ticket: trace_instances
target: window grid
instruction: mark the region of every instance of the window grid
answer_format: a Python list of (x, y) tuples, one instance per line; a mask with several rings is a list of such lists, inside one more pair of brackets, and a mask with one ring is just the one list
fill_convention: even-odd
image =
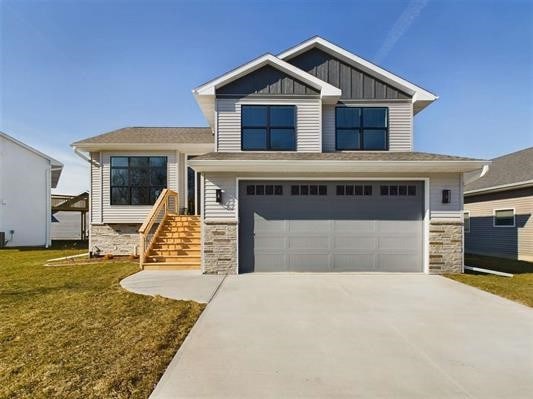
[(390, 196), (399, 197), (412, 196), (416, 196), (416, 185), (380, 185), (380, 195), (385, 196), (392, 197)]
[[(336, 114), (335, 121), (336, 127), (335, 142), (336, 150), (363, 151), (379, 151), (388, 150), (389, 142), (389, 115), (388, 108), (384, 107), (336, 107)], [(363, 122), (365, 109), (383, 109), (385, 112), (385, 127), (365, 127)], [(339, 109), (350, 109), (355, 111), (353, 112), (359, 112), (359, 126), (354, 125), (350, 127), (339, 127), (337, 122), (338, 116), (337, 116)], [(365, 131), (382, 131), (385, 130), (385, 140), (384, 147), (371, 149), (369, 148), (365, 148), (364, 135), (365, 137)], [(341, 147), (338, 142), (338, 136), (339, 132), (350, 133), (348, 132), (355, 131), (358, 136), (357, 145), (352, 147)]]
[[(294, 105), (262, 105), (257, 104), (253, 105), (241, 105), (241, 151), (296, 151), (296, 134), (295, 130), (296, 122), (296, 114)], [(246, 125), (243, 121), (243, 112), (246, 108), (251, 109), (255, 107), (256, 108), (262, 107), (267, 109), (267, 113), (266, 114), (267, 118), (265, 126), (252, 126)], [(276, 129), (283, 130), (292, 130), (292, 144), (291, 148), (281, 149), (272, 148), (271, 131)], [(265, 138), (265, 148), (251, 148), (249, 149), (245, 147), (244, 132), (246, 130), (251, 130), (260, 131), (265, 130), (266, 137)], [(271, 110), (275, 108), (290, 108), (293, 110), (293, 118), (292, 125), (271, 125)]]
[(279, 196), (283, 195), (283, 185), (273, 185), (267, 184), (269, 185), (246, 185), (246, 194), (252, 196)]
[[(167, 187), (167, 157), (161, 156), (148, 157), (140, 156), (112, 156), (110, 159), (110, 201), (111, 205), (153, 205), (157, 199), (162, 190)], [(121, 178), (126, 180), (120, 184), (115, 183), (115, 172), (118, 172), (116, 179)], [(138, 184), (133, 181), (135, 178), (141, 180), (145, 180), (144, 184)], [(140, 163), (141, 159), (145, 161), (145, 165), (132, 165), (132, 163)], [(123, 163), (126, 159), (126, 164), (121, 164), (121, 160)], [(161, 179), (158, 183), (157, 179)]]
[(336, 196), (372, 196), (372, 185), (336, 185)]

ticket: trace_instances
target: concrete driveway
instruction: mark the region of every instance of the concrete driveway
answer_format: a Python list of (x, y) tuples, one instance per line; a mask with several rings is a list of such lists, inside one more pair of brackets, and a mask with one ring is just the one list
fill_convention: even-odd
[(526, 307), (439, 276), (415, 275), (307, 274), (249, 274), (226, 278), (152, 394), (152, 398), (481, 398), (530, 398), (533, 390), (533, 310)]

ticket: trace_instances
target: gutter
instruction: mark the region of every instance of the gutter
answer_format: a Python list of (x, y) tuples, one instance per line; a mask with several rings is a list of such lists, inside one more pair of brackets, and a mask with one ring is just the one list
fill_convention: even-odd
[(198, 172), (211, 171), (262, 171), (266, 172), (271, 171), (296, 171), (309, 172), (314, 170), (318, 172), (379, 172), (383, 171), (392, 172), (467, 172), (476, 171), (484, 168), (488, 166), (488, 161), (378, 161), (380, 160), (368, 161), (332, 160), (196, 160), (194, 159), (189, 161), (189, 165)]
[(505, 191), (533, 186), (533, 180), (528, 180), (526, 181), (518, 182), (489, 187), (485, 188), (465, 191), (465, 196), (472, 196), (481, 194), (498, 192)]

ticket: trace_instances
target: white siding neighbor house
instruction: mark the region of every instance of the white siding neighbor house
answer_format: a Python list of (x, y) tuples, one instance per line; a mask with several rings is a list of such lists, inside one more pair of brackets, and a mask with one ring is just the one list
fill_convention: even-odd
[(0, 131), (0, 246), (14, 247), (23, 246), (43, 246), (48, 247), (51, 243), (51, 189), (56, 187), (63, 168), (62, 163)]
[(413, 146), (413, 119), (439, 97), (430, 92), (319, 37), (314, 37), (277, 55), (266, 54), (194, 89), (193, 94), (209, 126), (204, 128), (125, 128), (76, 142), (72, 147), (91, 164), (91, 188), (90, 249), (95, 254), (139, 254), (142, 268), (200, 269), (205, 273), (381, 271), (387, 272), (459, 273), (463, 271), (463, 183), (473, 181), (487, 171), (489, 161), (449, 155), (416, 152)]

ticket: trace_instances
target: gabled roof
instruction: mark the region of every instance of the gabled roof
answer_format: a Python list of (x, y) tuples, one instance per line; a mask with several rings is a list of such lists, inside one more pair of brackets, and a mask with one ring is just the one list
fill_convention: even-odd
[(436, 100), (438, 96), (372, 63), (318, 36), (315, 36), (277, 55), (277, 57), (283, 60), (287, 61), (313, 48), (318, 48), (363, 71), (413, 96), (414, 107), (415, 113), (421, 110), (432, 102)]
[(322, 101), (333, 104), (337, 102), (340, 97), (341, 93), (340, 89), (328, 83), (323, 81), (308, 73), (280, 59), (269, 53), (267, 53), (216, 78), (194, 89), (193, 93), (200, 107), (210, 126), (214, 126), (215, 95), (217, 89), (263, 67), (269, 65), (295, 78), (314, 88), (319, 91)]
[(129, 127), (119, 129), (72, 143), (72, 147), (84, 151), (97, 151), (107, 149), (134, 149), (138, 148), (147, 149), (179, 149), (186, 151), (190, 148), (196, 153), (198, 151), (212, 151), (213, 148), (214, 138), (211, 128), (207, 127)]
[(524, 187), (533, 186), (533, 146), (525, 149), (515, 152), (493, 159), (489, 171), (481, 178), (472, 183), (465, 186), (465, 194), (480, 194), (486, 192), (492, 192), (509, 190)]
[(63, 168), (63, 164), (55, 159), (28, 145), (1, 131), (0, 132), (0, 136), (37, 155), (49, 161), (51, 166), (51, 187), (56, 188)]

